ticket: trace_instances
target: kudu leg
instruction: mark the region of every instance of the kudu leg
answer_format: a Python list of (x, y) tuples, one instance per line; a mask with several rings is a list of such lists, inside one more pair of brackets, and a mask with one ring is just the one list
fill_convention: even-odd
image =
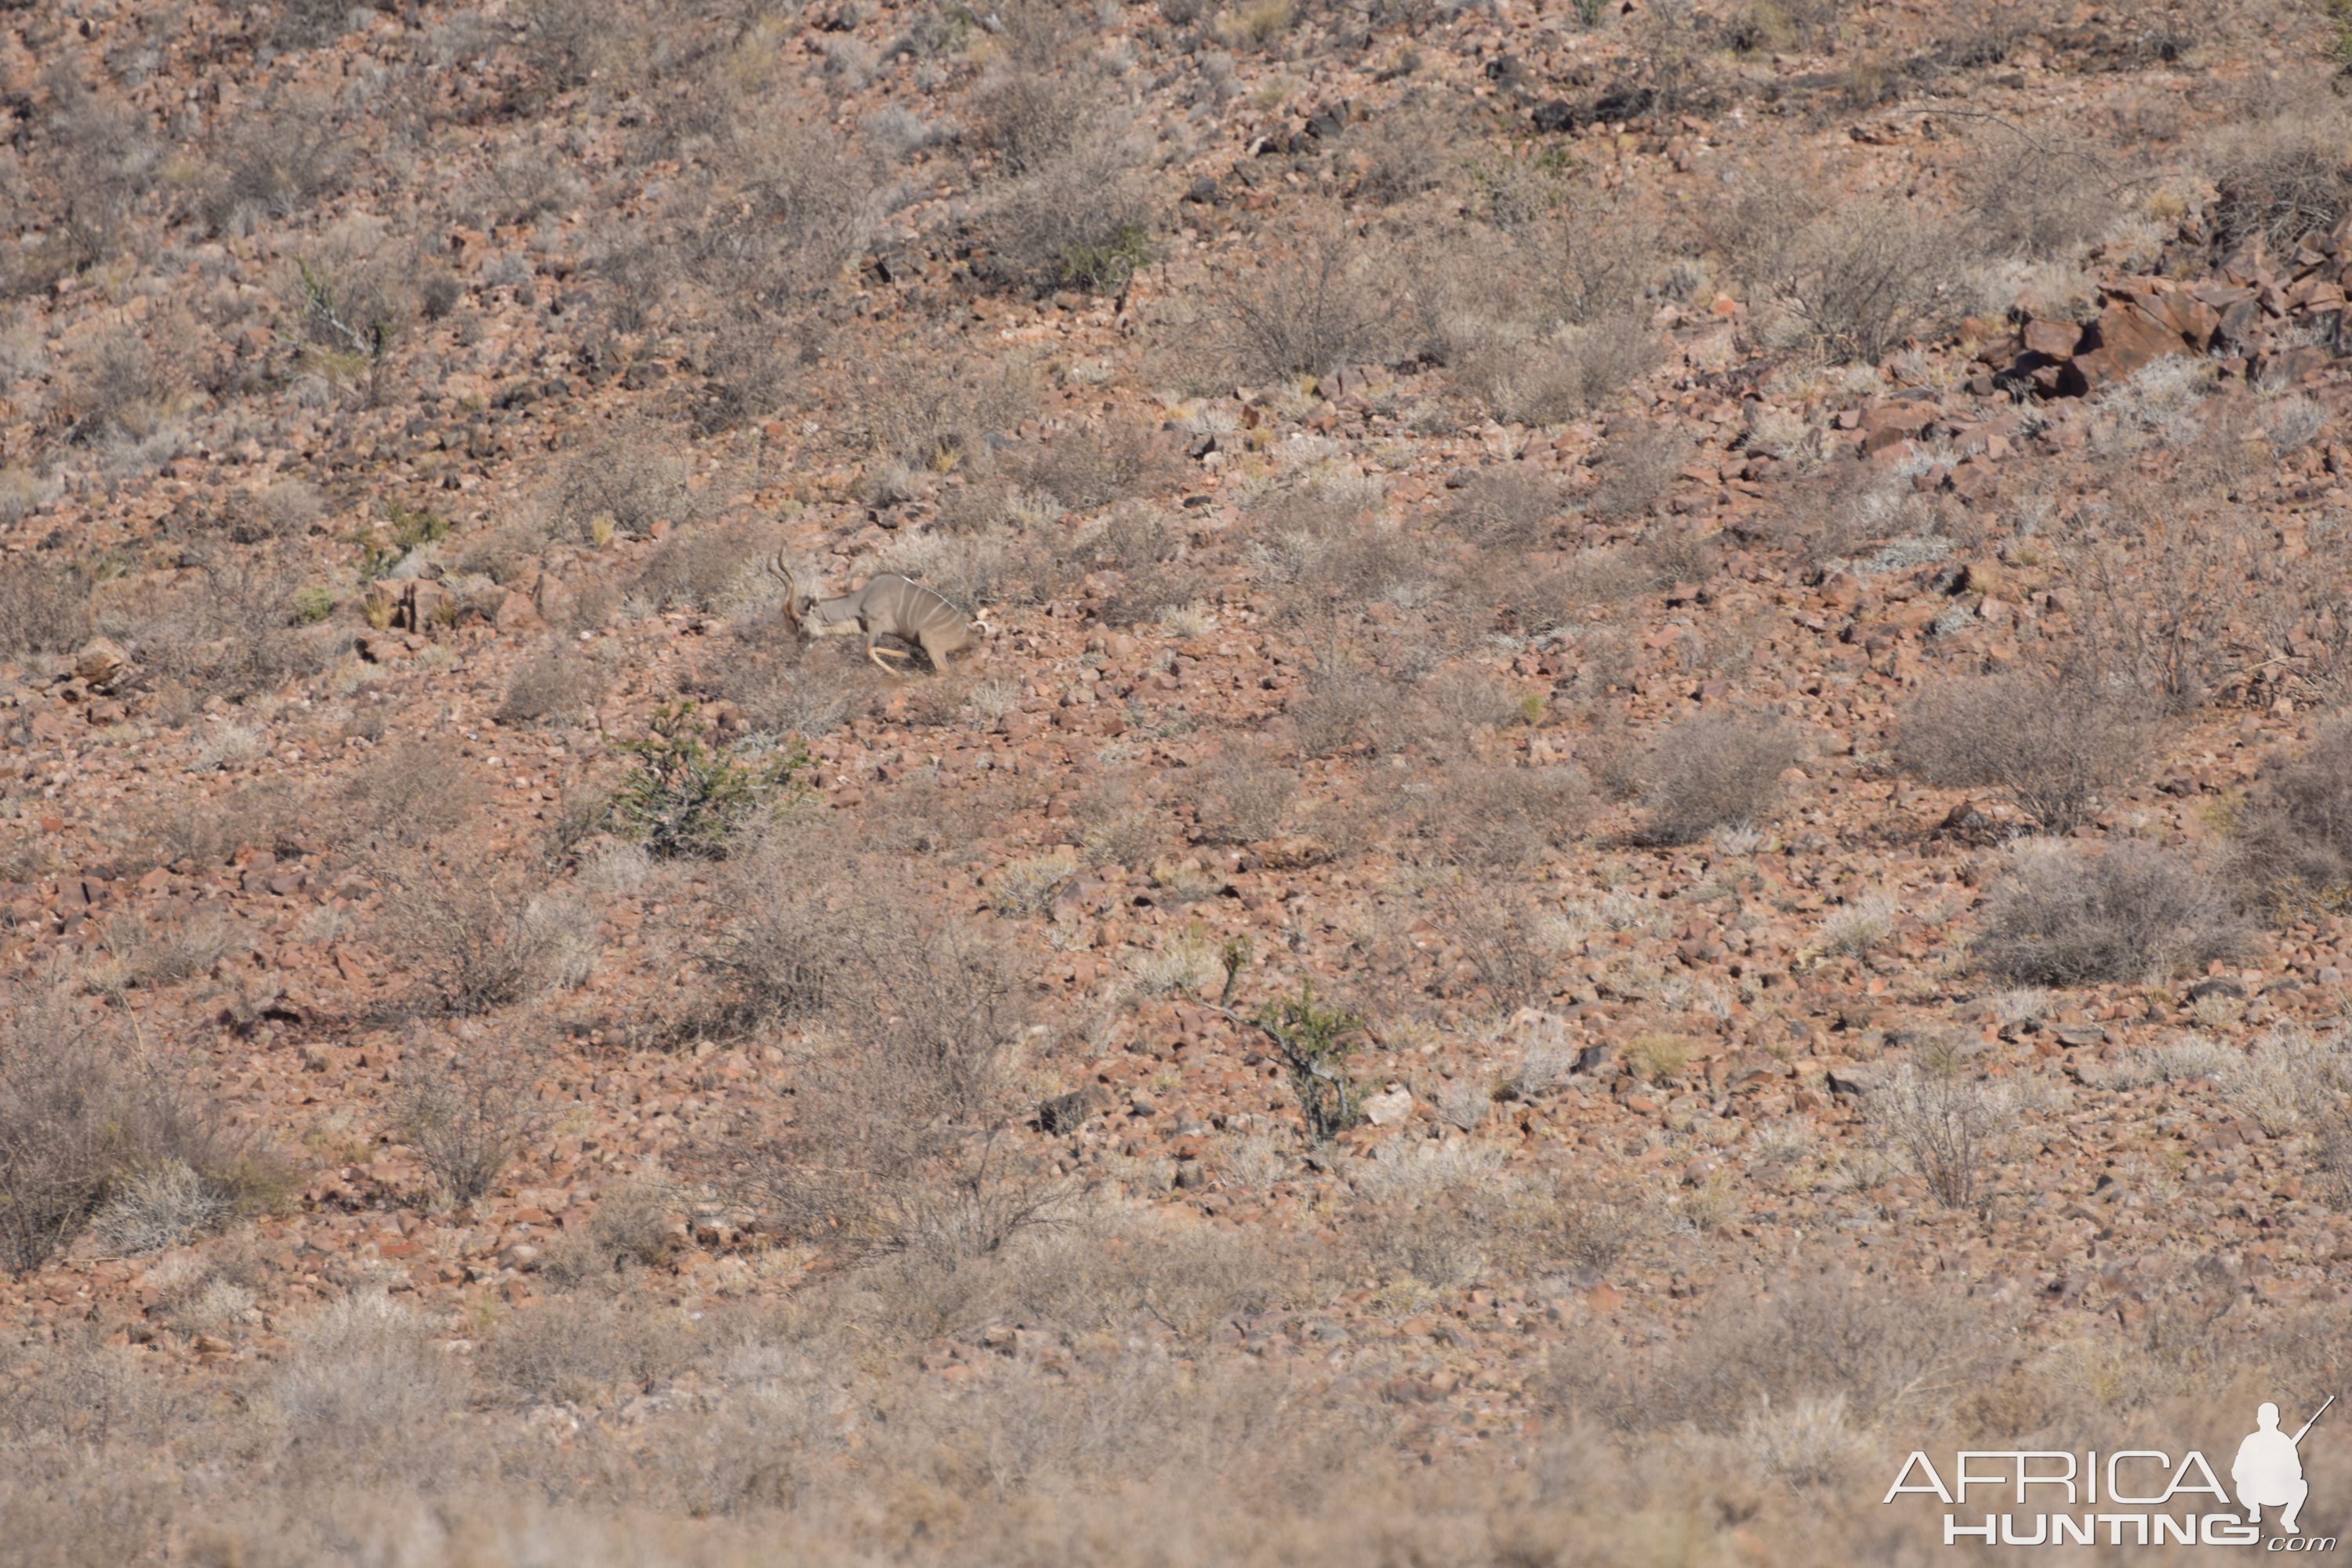
[(886, 657), (911, 660), (911, 656), (900, 650), (882, 648), (877, 646), (874, 634), (868, 634), (866, 650), (869, 659), (887, 673), (898, 679), (905, 679), (905, 673), (903, 669), (883, 662)]

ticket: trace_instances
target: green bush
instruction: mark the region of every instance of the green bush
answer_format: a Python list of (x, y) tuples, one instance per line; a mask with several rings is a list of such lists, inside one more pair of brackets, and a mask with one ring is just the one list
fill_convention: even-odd
[(310, 585), (299, 590), (292, 596), (291, 603), (296, 620), (302, 626), (316, 625), (327, 619), (334, 612), (337, 603), (334, 592), (321, 585)]
[(652, 736), (618, 745), (636, 759), (630, 773), (616, 790), (609, 808), (616, 832), (643, 845), (657, 858), (715, 857), (723, 854), (728, 839), (757, 812), (781, 809), (806, 796), (803, 776), (814, 764), (806, 748), (797, 738), (755, 763), (705, 744), (709, 727), (694, 720), (694, 703), (681, 700), (657, 710), (651, 721)]

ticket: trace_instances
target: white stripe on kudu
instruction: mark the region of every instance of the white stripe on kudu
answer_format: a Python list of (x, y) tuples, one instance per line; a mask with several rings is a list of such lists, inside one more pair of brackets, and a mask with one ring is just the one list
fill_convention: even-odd
[(911, 659), (904, 651), (877, 647), (875, 639), (886, 634), (921, 647), (935, 670), (945, 670), (947, 656), (972, 645), (973, 634), (962, 612), (937, 592), (898, 574), (877, 576), (856, 594), (819, 602), (779, 554), (767, 568), (785, 587), (783, 612), (797, 636), (811, 637), (864, 634), (869, 659), (893, 675), (904, 672), (883, 661), (887, 658)]

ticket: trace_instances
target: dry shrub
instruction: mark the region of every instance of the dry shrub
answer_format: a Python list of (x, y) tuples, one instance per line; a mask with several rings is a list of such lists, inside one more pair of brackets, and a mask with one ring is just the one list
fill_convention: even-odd
[(1705, 714), (1682, 721), (1670, 729), (1652, 751), (1633, 764), (1633, 780), (1649, 819), (1638, 836), (1643, 843), (1681, 844), (1697, 841), (1717, 827), (1762, 822), (1777, 808), (1785, 788), (1780, 774), (1795, 762), (1801, 749), (1799, 739), (1785, 724), (1724, 714)]
[(145, 985), (170, 984), (212, 971), (222, 960), (252, 951), (253, 940), (249, 931), (219, 911), (199, 908), (190, 911), (159, 917), (139, 912), (123, 913), (107, 921), (104, 942), (128, 979)]
[(659, 610), (680, 608), (707, 611), (713, 608), (747, 562), (750, 552), (740, 529), (712, 527), (683, 530), (667, 536), (652, 555), (632, 586), (632, 593)]
[(2223, 1048), (2216, 1080), (2230, 1104), (2252, 1118), (2273, 1137), (2306, 1134), (2320, 1188), (2329, 1205), (2340, 1210), (2352, 1208), (2352, 1037), (2340, 1030), (2323, 1036), (2292, 1022), (2267, 1032), (2250, 1053)]
[(1107, 136), (1101, 141), (1058, 153), (1001, 192), (975, 222), (976, 235), (988, 249), (986, 270), (1003, 282), (1084, 289), (1098, 294), (1117, 293), (1149, 258), (1150, 205), (1127, 151)]
[(576, 1293), (553, 1298), (508, 1319), (478, 1352), (483, 1374), (503, 1391), (522, 1403), (557, 1402), (593, 1408), (619, 1405), (657, 1381), (667, 1381), (697, 1359), (703, 1350), (683, 1313), (656, 1308), (650, 1301), (619, 1300)]
[(1010, 468), (1024, 488), (1046, 493), (1072, 510), (1092, 510), (1172, 486), (1181, 473), (1181, 461), (1163, 437), (1133, 426), (1123, 425), (1102, 430), (1087, 429), (1063, 433), (1011, 461)]
[(1299, 782), (1297, 773), (1279, 766), (1257, 749), (1239, 744), (1228, 746), (1202, 769), (1194, 784), (1197, 819), (1204, 836), (1212, 842), (1244, 844), (1259, 842), (1278, 837), (1290, 817)]
[(1414, 604), (1428, 596), (1433, 574), (1425, 546), (1402, 529), (1378, 521), (1360, 521), (1342, 508), (1303, 506), (1287, 510), (1282, 521), (1289, 526), (1258, 552), (1265, 580), (1288, 591), (1283, 595), (1285, 612), (1295, 620), (1339, 620), (1360, 615), (1370, 603)]
[(1365, 361), (1385, 361), (1398, 334), (1393, 304), (1369, 265), (1339, 239), (1324, 237), (1280, 257), (1254, 277), (1220, 285), (1214, 299), (1223, 352), (1240, 376), (1255, 381), (1276, 381), (1297, 375), (1319, 375)]
[(2075, 986), (2166, 975), (2240, 954), (2251, 940), (2250, 928), (2233, 910), (2214, 878), (2186, 856), (2136, 841), (2120, 841), (2097, 849), (2073, 844), (2043, 847), (2022, 852), (1986, 910), (1973, 952), (1984, 970), (2017, 984)]
[(1473, 666), (1457, 666), (1432, 673), (1420, 683), (1418, 694), (1433, 718), (1453, 729), (1457, 737), (1473, 741), (1482, 729), (1500, 730), (1525, 715), (1520, 699), (1496, 677)]
[(135, 595), (124, 606), (137, 661), (155, 680), (180, 686), (199, 694), (234, 700), (273, 691), (290, 679), (316, 671), (331, 647), (321, 635), (305, 635), (299, 626), (294, 597), (302, 584), (299, 574), (288, 566), (242, 554), (216, 559), (205, 564), (201, 581)]
[(487, 1194), (509, 1162), (535, 1138), (544, 1121), (533, 1091), (534, 1072), (512, 1042), (495, 1037), (455, 1043), (447, 1052), (427, 1061), (420, 1034), (392, 1110), (392, 1128), (400, 1140), (414, 1149), (436, 1184), (455, 1200), (467, 1203)]
[(1030, 414), (1036, 402), (1036, 389), (1024, 365), (1010, 361), (955, 364), (919, 355), (893, 356), (861, 387), (860, 412), (868, 439), (878, 450), (894, 455), (915, 468), (944, 473), (965, 466), (982, 466), (987, 436), (1009, 430)]
[(1832, 465), (1827, 473), (1802, 480), (1769, 523), (1773, 542), (1809, 571), (1860, 555), (1867, 544), (1921, 531), (1931, 519), (1925, 500), (1906, 486), (1891, 483), (1867, 464)]
[(141, 847), (133, 853), (153, 864), (171, 866), (185, 860), (205, 868), (230, 861), (243, 848), (265, 849), (288, 859), (307, 853), (299, 837), (312, 821), (308, 804), (282, 784), (257, 784), (234, 786), (215, 796), (195, 798), (163, 809), (139, 825), (134, 840)]
[[(2297, 607), (2292, 587), (2272, 576), (2277, 567), (2268, 533), (2246, 527), (2236, 513), (2200, 504), (2205, 484), (2244, 482), (2228, 469), (2243, 447), (2226, 432), (2199, 429), (2172, 484), (2121, 481), (2099, 537), (2086, 540), (2072, 565), (2094, 605), (2085, 630), (2111, 663), (2176, 712), (2193, 709), (2240, 679), (2269, 653), (2249, 632), (2247, 623), (2265, 615), (2290, 623)], [(2134, 385), (2169, 374), (2162, 362), (2134, 377)]]
[(1595, 516), (1613, 519), (1636, 517), (1649, 512), (1674, 484), (1692, 448), (1688, 438), (1670, 429), (1642, 424), (1627, 433), (1612, 432), (1610, 443), (1599, 462), (1600, 482), (1591, 493), (1589, 506)]
[(1561, 953), (1553, 921), (1512, 883), (1465, 878), (1431, 890), (1435, 922), (1449, 941), (1459, 944), (1486, 994), (1490, 1010), (1505, 1016), (1524, 1006), (1542, 1006), (1558, 988)]
[(353, 1292), (329, 1305), (310, 1325), (294, 1335), (297, 1354), (269, 1383), (269, 1394), (304, 1446), (375, 1452), (396, 1451), (404, 1443), (431, 1442), (441, 1420), (464, 1402), (469, 1383), (462, 1362), (444, 1352), (432, 1321), (378, 1290)]
[(2252, 799), (2239, 816), (2232, 868), (2242, 882), (2283, 913), (2338, 906), (2352, 899), (2352, 723), (2338, 720), (2324, 727), (2300, 756), (2266, 763)]
[(1583, 773), (1571, 767), (1527, 768), (1467, 763), (1454, 765), (1413, 805), (1412, 828), (1417, 837), (1434, 844), (1448, 860), (1487, 868), (1519, 866), (1537, 858), (1548, 848), (1566, 847), (1587, 829), (1598, 802)]
[(592, 542), (593, 523), (602, 517), (616, 531), (640, 536), (649, 535), (654, 523), (665, 520), (678, 526), (698, 521), (706, 514), (708, 493), (688, 489), (685, 464), (667, 454), (673, 444), (657, 429), (633, 422), (588, 443), (562, 468), (556, 499), (563, 534), (576, 541)]
[(1066, 40), (1057, 39), (1023, 46), (974, 89), (971, 100), (981, 142), (999, 153), (1004, 174), (1017, 177), (1043, 171), (1082, 146), (1100, 140), (1110, 108), (1099, 77), (1087, 68), (1052, 69), (1054, 58)]
[(27, 654), (73, 651), (87, 639), (91, 625), (89, 585), (74, 572), (54, 569), (26, 555), (0, 557), (0, 657), (16, 658)]
[(1645, 569), (1653, 589), (1668, 589), (1677, 584), (1702, 584), (1714, 576), (1721, 562), (1720, 535), (1699, 533), (1685, 526), (1661, 523), (1646, 530), (1633, 557)]
[(307, 536), (325, 513), (325, 502), (316, 489), (301, 479), (285, 479), (273, 484), (256, 500), (248, 525), (257, 538), (290, 539)]
[(793, 1121), (705, 1151), (727, 1181), (792, 1235), (850, 1253), (910, 1249), (950, 1260), (993, 1253), (1022, 1230), (1048, 1219), (1066, 1189), (1005, 1131), (1019, 1098), (1007, 1056), (1027, 1025), (1024, 996), (1008, 952), (982, 932), (920, 914), (921, 900), (894, 896), (877, 865), (856, 878), (775, 882), (738, 921), (730, 962), (747, 979), (774, 934), (823, 926), (820, 949), (794, 961), (814, 973), (792, 991), (761, 979), (777, 1009), (820, 1012), (832, 1029), (800, 1073)]
[(1655, 368), (1664, 360), (1664, 346), (1644, 318), (1629, 310), (1560, 327), (1547, 336), (1481, 345), (1465, 357), (1455, 373), (1460, 383), (1499, 418), (1536, 425), (1557, 424), (1578, 417)]
[(1549, 424), (1574, 417), (1658, 364), (1664, 346), (1639, 303), (1656, 261), (1654, 225), (1601, 192), (1578, 188), (1554, 174), (1507, 164), (1481, 174), (1486, 222), (1423, 238), (1405, 248), (1394, 261), (1399, 293), (1411, 308), (1402, 325), (1414, 334), (1420, 353), (1451, 366), (1457, 384), (1499, 418)]
[(2143, 698), (2071, 666), (2054, 674), (2026, 672), (1943, 680), (1928, 688), (1904, 719), (1897, 754), (1905, 765), (1933, 784), (1960, 787), (1998, 787), (2049, 835), (2064, 835), (2089, 819), (2100, 796), (2140, 764), (2150, 741)]
[(291, 217), (333, 188), (350, 148), (350, 140), (333, 124), (329, 103), (306, 98), (240, 118), (223, 148), (218, 171), (205, 195), (205, 220), (218, 232), (248, 233), (266, 219)]
[(530, 912), (539, 889), (519, 871), (488, 852), (443, 845), (412, 853), (379, 855), (373, 869), (384, 886), (384, 909), (380, 920), (387, 944), (416, 975), (415, 983), (443, 1010), (461, 1015), (479, 1015), (526, 998), (540, 986), (556, 952), (555, 933)]
[(643, 29), (654, 14), (647, 9), (614, 4), (613, 0), (531, 0), (517, 18), (525, 25), (521, 44), (523, 58), (539, 75), (548, 91), (561, 91), (586, 84), (598, 70), (606, 70), (623, 81), (635, 78), (646, 58), (642, 43)]
[(634, 1267), (654, 1267), (668, 1259), (683, 1232), (671, 1216), (672, 1203), (660, 1188), (639, 1182), (601, 1194), (589, 1225), (583, 1229), (568, 1229), (540, 1262), (540, 1273), (562, 1286), (576, 1287), (608, 1280)]
[(514, 725), (541, 721), (569, 722), (594, 704), (603, 689), (603, 674), (569, 642), (558, 641), (542, 647), (517, 669), (494, 716), (500, 724)]
[(971, 613), (1039, 602), (1056, 595), (1069, 574), (1067, 563), (1036, 542), (1016, 536), (961, 531), (924, 533), (895, 540), (877, 564), (879, 569), (898, 573), (931, 587)]
[(1395, 750), (1417, 736), (1418, 729), (1408, 689), (1380, 673), (1352, 666), (1318, 668), (1286, 702), (1285, 710), (1303, 756), (1328, 756), (1363, 747), (1375, 753)]
[(1108, 567), (1119, 574), (1116, 587), (1102, 596), (1096, 613), (1110, 625), (1131, 626), (1162, 620), (1208, 596), (1213, 584), (1202, 565), (1184, 556), (1182, 538), (1154, 511), (1124, 509), (1090, 535), (1083, 537), (1069, 553), (1076, 569)]
[(1856, 200), (1835, 197), (1826, 185), (1783, 174), (1755, 176), (1728, 208), (1714, 216), (1714, 231), (1736, 275), (1780, 314), (1780, 332), (1838, 362), (1875, 363), (1907, 337), (1930, 335), (1948, 311), (1955, 284), (1971, 251), (1967, 234), (1914, 202), (1895, 194)]
[(1864, 1114), (1875, 1135), (1915, 1170), (1947, 1207), (1968, 1208), (1974, 1201), (1977, 1184), (1995, 1140), (2011, 1117), (2009, 1103), (2000, 1086), (1954, 1072), (1925, 1071), (1906, 1061), (1864, 1098)]
[(2005, 1326), (1958, 1293), (1918, 1283), (1859, 1288), (1829, 1278), (1765, 1292), (1726, 1291), (1708, 1308), (1691, 1336), (1664, 1341), (1646, 1354), (1558, 1358), (1551, 1394), (1566, 1413), (1622, 1434), (1662, 1434), (1682, 1428), (1723, 1435), (1742, 1433), (1758, 1412), (1831, 1400), (1897, 1430), (1930, 1418), (1961, 1394), (1996, 1373), (2008, 1362)]
[(858, 651), (855, 658), (840, 657), (845, 649), (803, 647), (772, 607), (744, 618), (736, 631), (734, 654), (722, 663), (713, 689), (718, 696), (736, 705), (751, 730), (779, 735), (794, 734), (812, 740), (824, 735), (875, 700), (886, 689), (887, 680)]
[(481, 783), (476, 770), (445, 742), (410, 735), (373, 747), (345, 789), (351, 809), (348, 820), (353, 840), (371, 835), (388, 843), (413, 845), (440, 837), (472, 819), (479, 795)]
[(2206, 151), (2203, 163), (2218, 193), (2208, 217), (2218, 242), (2226, 247), (2260, 236), (2273, 256), (2287, 257), (2305, 236), (2331, 229), (2352, 205), (2352, 144), (2347, 144), (2339, 110), (2325, 95), (2314, 93), (2307, 101), (2292, 103), (2274, 115), (2234, 122), (2218, 134)]
[(1075, 814), (1081, 833), (1079, 847), (1089, 867), (1140, 868), (1151, 864), (1170, 837), (1167, 825), (1152, 802), (1132, 779), (1115, 777), (1103, 780), (1080, 797)]
[(1451, 149), (1457, 132), (1442, 114), (1407, 110), (1383, 115), (1376, 121), (1351, 129), (1342, 143), (1341, 158), (1357, 166), (1356, 190), (1357, 195), (1386, 205), (1406, 201), (1444, 185), (1454, 162)]
[(1445, 512), (1445, 522), (1451, 529), (1471, 542), (1488, 548), (1527, 548), (1548, 541), (1556, 531), (1567, 504), (1557, 486), (1513, 463), (1483, 470), (1458, 492)]
[(216, 1108), (193, 1092), (184, 1066), (135, 1050), (71, 994), (64, 974), (0, 979), (0, 1266), (17, 1270), (34, 1269), (64, 1247), (115, 1197), (136, 1197), (140, 1178), (174, 1168), (190, 1173), (211, 1215), (224, 1214), (245, 1197), (249, 1164), (246, 1144), (229, 1132)]
[(2090, 148), (2040, 131), (2031, 135), (1997, 120), (1988, 122), (1969, 165), (1965, 183), (1970, 206), (1984, 243), (1995, 251), (2042, 259), (2063, 257), (2104, 233), (2121, 213), (2121, 186), (2114, 173)]
[(87, 268), (110, 259), (121, 247), (123, 225), (138, 203), (163, 175), (165, 145), (154, 135), (147, 115), (124, 100), (92, 93), (84, 86), (80, 73), (58, 58), (46, 77), (51, 98), (42, 156), (35, 165), (54, 192), (56, 226), (61, 232), (69, 268)]
[(686, 268), (713, 301), (730, 312), (785, 323), (830, 289), (843, 267), (863, 251), (881, 210), (882, 165), (869, 150), (847, 142), (824, 122), (794, 124), (785, 116), (758, 111), (734, 121), (671, 199), (667, 213)]

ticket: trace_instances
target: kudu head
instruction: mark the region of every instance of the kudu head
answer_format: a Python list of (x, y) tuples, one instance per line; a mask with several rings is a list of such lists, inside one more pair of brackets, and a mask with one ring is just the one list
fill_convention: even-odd
[(767, 563), (767, 572), (782, 584), (784, 593), (780, 610), (792, 632), (797, 637), (805, 637), (804, 616), (815, 601), (815, 596), (790, 567), (784, 553), (781, 552)]

